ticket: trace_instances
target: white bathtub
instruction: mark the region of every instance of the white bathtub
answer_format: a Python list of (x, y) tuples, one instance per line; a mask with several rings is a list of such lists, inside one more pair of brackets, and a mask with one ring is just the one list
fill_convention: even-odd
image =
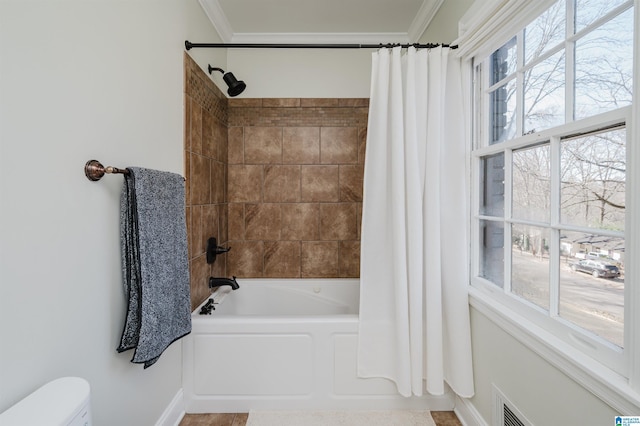
[(273, 410), (374, 409), (416, 409), (451, 410), (455, 404), (452, 392), (443, 395), (406, 398), (400, 396), (392, 382), (385, 379), (360, 379), (356, 374), (359, 286), (358, 279), (239, 279), (240, 289), (232, 292), (227, 285), (212, 296), (219, 303), (211, 315), (198, 315), (200, 307), (193, 312), (193, 332), (183, 340), (183, 383), (185, 411), (191, 413), (247, 412), (252, 409)]

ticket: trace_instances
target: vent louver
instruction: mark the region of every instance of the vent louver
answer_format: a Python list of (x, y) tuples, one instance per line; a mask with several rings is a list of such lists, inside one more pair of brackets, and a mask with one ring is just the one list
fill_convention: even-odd
[(515, 408), (514, 404), (510, 402), (495, 384), (493, 386), (493, 400), (494, 404), (493, 415), (493, 426), (533, 426), (533, 424), (526, 419), (522, 413)]
[(509, 407), (505, 404), (503, 404), (503, 408), (504, 426), (525, 426), (523, 422), (521, 422), (517, 415), (513, 413)]

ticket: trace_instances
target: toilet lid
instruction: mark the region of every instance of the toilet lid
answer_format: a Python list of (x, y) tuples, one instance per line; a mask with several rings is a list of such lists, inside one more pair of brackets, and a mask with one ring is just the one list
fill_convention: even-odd
[(90, 389), (89, 383), (84, 379), (77, 377), (63, 377), (47, 383), (0, 415), (0, 425), (14, 425), (12, 424), (45, 426), (54, 425), (66, 425), (82, 410), (89, 405)]

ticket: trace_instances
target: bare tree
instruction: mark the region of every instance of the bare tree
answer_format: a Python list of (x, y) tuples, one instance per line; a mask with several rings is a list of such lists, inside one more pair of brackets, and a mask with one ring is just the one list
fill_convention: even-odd
[[(565, 111), (564, 92), (566, 84), (575, 84), (574, 106), (577, 118), (591, 115), (630, 104), (632, 91), (632, 13), (628, 10), (600, 28), (596, 28), (574, 42), (565, 42), (565, 1), (558, 1), (523, 31), (524, 43), (523, 100), (516, 104), (518, 89), (513, 78), (494, 92), (493, 105), (494, 134), (501, 138), (515, 136), (516, 114), (522, 114), (525, 132), (543, 129), (564, 122)], [(626, 132), (622, 130), (604, 132), (562, 142), (562, 216), (572, 224), (610, 229), (624, 229), (625, 157)], [(550, 159), (538, 148), (513, 152), (513, 192), (514, 212), (548, 208), (549, 175)], [(514, 65), (516, 38), (494, 54), (494, 80), (499, 81), (515, 71)], [(589, 0), (577, 0), (578, 28), (583, 28), (611, 9), (611, 5)], [(574, 75), (566, 76), (566, 48), (575, 49), (575, 61), (570, 68)], [(543, 60), (538, 60), (552, 49), (557, 49), (562, 42), (562, 49)]]

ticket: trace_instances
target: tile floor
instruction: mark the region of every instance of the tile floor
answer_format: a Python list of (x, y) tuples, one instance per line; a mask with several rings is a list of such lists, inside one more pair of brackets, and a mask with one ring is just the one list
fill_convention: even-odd
[(245, 426), (248, 418), (248, 413), (214, 413), (212, 414), (186, 414), (178, 426)]
[(437, 426), (463, 426), (459, 420), (456, 415), (453, 411), (432, 411), (431, 414)]
[[(226, 414), (218, 413), (212, 414), (186, 414), (179, 426), (245, 426), (249, 415), (245, 413), (230, 413)], [(461, 424), (453, 411), (433, 411), (431, 414), (437, 426), (461, 426)]]

